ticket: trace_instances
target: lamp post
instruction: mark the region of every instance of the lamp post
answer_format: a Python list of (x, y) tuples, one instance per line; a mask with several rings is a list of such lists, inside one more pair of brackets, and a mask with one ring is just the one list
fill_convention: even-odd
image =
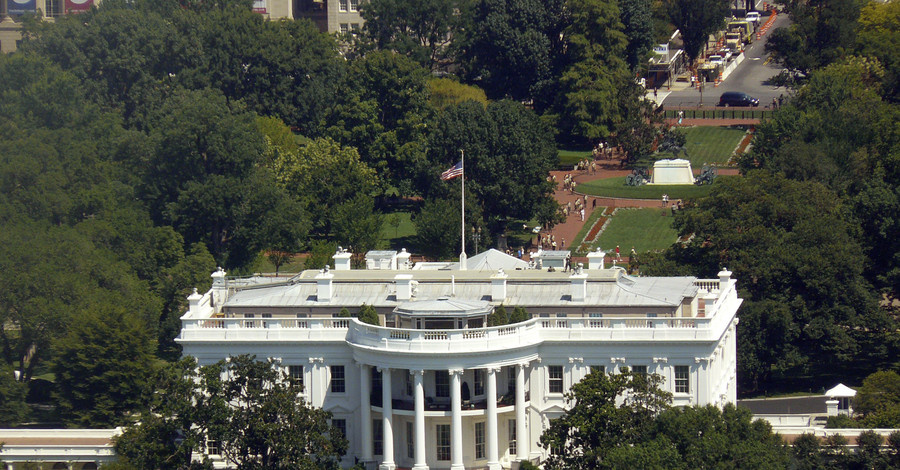
[(473, 234), (473, 238), (475, 245), (475, 249), (476, 247), (475, 253), (477, 254), (479, 253), (478, 249), (480, 240), (481, 240), (481, 227), (476, 228), (473, 225), (472, 230)]

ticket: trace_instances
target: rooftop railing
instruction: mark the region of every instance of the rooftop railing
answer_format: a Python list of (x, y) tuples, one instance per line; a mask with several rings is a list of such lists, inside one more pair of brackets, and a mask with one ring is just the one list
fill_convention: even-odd
[(313, 318), (291, 319), (267, 318), (182, 318), (183, 327), (179, 341), (249, 340), (304, 341), (347, 341), (356, 346), (376, 350), (428, 352), (440, 353), (477, 350), (489, 351), (528, 346), (544, 342), (573, 341), (649, 341), (716, 340), (730, 323), (740, 303), (736, 293), (734, 280), (728, 283), (724, 291), (719, 291), (719, 280), (697, 280), (698, 287), (712, 291), (716, 295), (715, 302), (704, 311), (704, 317), (664, 317), (536, 318), (513, 325), (483, 328), (434, 330), (393, 328), (365, 324), (351, 318)]

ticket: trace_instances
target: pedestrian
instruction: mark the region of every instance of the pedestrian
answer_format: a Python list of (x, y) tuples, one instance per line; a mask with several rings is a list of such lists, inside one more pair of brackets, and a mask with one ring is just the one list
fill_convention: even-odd
[(584, 221), (585, 219), (585, 210), (583, 207), (580, 211), (581, 219), (581, 221)]
[(593, 199), (592, 202), (592, 209), (596, 207), (596, 201), (597, 203), (596, 199)]
[(620, 247), (617, 245), (615, 249), (616, 259), (618, 261), (622, 260), (621, 259), (620, 252)]
[(677, 204), (675, 203), (673, 203), (671, 207), (671, 212), (673, 217), (676, 213), (677, 208)]
[(551, 243), (552, 250), (555, 251), (557, 250), (557, 243), (554, 239)]
[(631, 250), (631, 258), (636, 258), (636, 252), (634, 246), (633, 246)]
[(565, 249), (566, 243), (566, 242), (565, 238), (562, 238), (561, 241), (560, 249)]
[(678, 122), (677, 120), (678, 125), (681, 125), (684, 117), (684, 113), (683, 110), (679, 110), (678, 113)]

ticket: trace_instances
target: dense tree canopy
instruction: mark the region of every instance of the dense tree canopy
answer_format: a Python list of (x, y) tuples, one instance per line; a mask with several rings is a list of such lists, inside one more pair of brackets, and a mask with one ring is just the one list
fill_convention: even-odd
[(128, 427), (116, 443), (116, 451), (125, 463), (138, 468), (186, 468), (190, 464), (192, 452), (201, 457), (208, 456), (206, 445), (209, 440), (216, 441), (220, 452), (240, 469), (279, 468), (322, 469), (338, 469), (340, 457), (347, 451), (347, 439), (330, 424), (330, 413), (318, 408), (312, 408), (298, 395), (299, 385), (278, 363), (257, 361), (250, 356), (237, 356), (211, 365), (197, 368), (193, 360), (187, 359), (163, 371), (157, 381), (160, 393), (155, 393), (151, 411), (140, 424)]
[(706, 46), (709, 35), (722, 27), (726, 16), (728, 16), (730, 2), (721, 0), (674, 0), (668, 4), (671, 23), (680, 31), (684, 46), (684, 52), (692, 63), (698, 58), (702, 50)]
[(448, 107), (440, 117), (430, 145), (432, 160), (439, 163), (429, 172), (433, 196), (447, 194), (449, 184), (436, 182), (441, 170), (448, 168), (460, 160), (460, 150), (465, 152), (466, 190), (472, 192), (476, 200), (466, 203), (480, 205), (483, 219), (494, 234), (505, 231), (505, 223), (511, 219), (528, 219), (534, 216), (541, 201), (551, 198), (551, 186), (546, 180), (548, 172), (556, 160), (555, 149), (550, 131), (537, 115), (520, 104), (512, 101), (491, 102), (486, 108), (478, 103), (470, 101), (459, 105)]

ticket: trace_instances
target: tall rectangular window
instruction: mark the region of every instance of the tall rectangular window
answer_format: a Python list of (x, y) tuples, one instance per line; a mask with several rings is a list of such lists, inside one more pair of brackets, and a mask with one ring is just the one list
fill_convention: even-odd
[(511, 457), (517, 454), (517, 437), (516, 432), (517, 432), (515, 419), (509, 419), (508, 422), (508, 435), (509, 449), (509, 453)]
[(436, 426), (436, 443), (437, 445), (436, 450), (437, 460), (442, 461), (449, 461), (451, 452), (451, 426), (448, 424), (440, 424)]
[(512, 366), (507, 369), (508, 373), (507, 388), (509, 393), (514, 393), (516, 389), (516, 380), (517, 366)]
[(339, 11), (342, 12), (346, 12), (348, 9), (348, 0), (339, 0)]
[(288, 365), (288, 371), (289, 375), (292, 381), (292, 386), (295, 388), (302, 389), (304, 385), (304, 365)]
[(593, 373), (605, 374), (605, 366), (603, 365), (593, 365), (591, 366), (590, 367), (590, 372)]
[(408, 458), (414, 458), (415, 446), (415, 441), (414, 426), (413, 422), (407, 421), (406, 424), (406, 434), (407, 454)]
[(563, 366), (548, 366), (549, 392), (552, 393), (563, 393)]
[(331, 420), (331, 425), (340, 432), (342, 436), (347, 437), (346, 419), (337, 419), (335, 418)]
[(371, 375), (371, 389), (373, 392), (381, 392), (383, 385), (382, 372), (373, 367)]
[(449, 371), (442, 371), (438, 370), (440, 371), (435, 371), (435, 396), (444, 398), (449, 397)]
[(383, 447), (383, 426), (381, 420), (373, 420), (373, 453), (376, 455), (383, 455), (384, 448)]
[(485, 422), (475, 422), (475, 459), (485, 459)]
[(347, 34), (349, 31), (349, 24), (345, 23), (341, 23), (339, 26), (341, 35), (342, 34)]
[(413, 396), (414, 392), (414, 385), (412, 376), (411, 371), (407, 370), (407, 374), (405, 375), (406, 393), (407, 396)]
[(675, 366), (675, 393), (690, 393), (690, 373), (689, 366)]
[(474, 369), (474, 395), (484, 395), (484, 370), (480, 369)]
[(359, 4), (359, 0), (350, 0), (350, 10), (351, 12), (355, 12), (358, 11)]
[(647, 382), (647, 365), (635, 365), (631, 367), (634, 374), (635, 382), (636, 386), (644, 388), (648, 385)]
[(331, 374), (330, 383), (330, 388), (331, 392), (336, 393), (344, 393), (346, 389), (345, 386), (345, 371), (343, 365), (336, 365), (330, 367)]

